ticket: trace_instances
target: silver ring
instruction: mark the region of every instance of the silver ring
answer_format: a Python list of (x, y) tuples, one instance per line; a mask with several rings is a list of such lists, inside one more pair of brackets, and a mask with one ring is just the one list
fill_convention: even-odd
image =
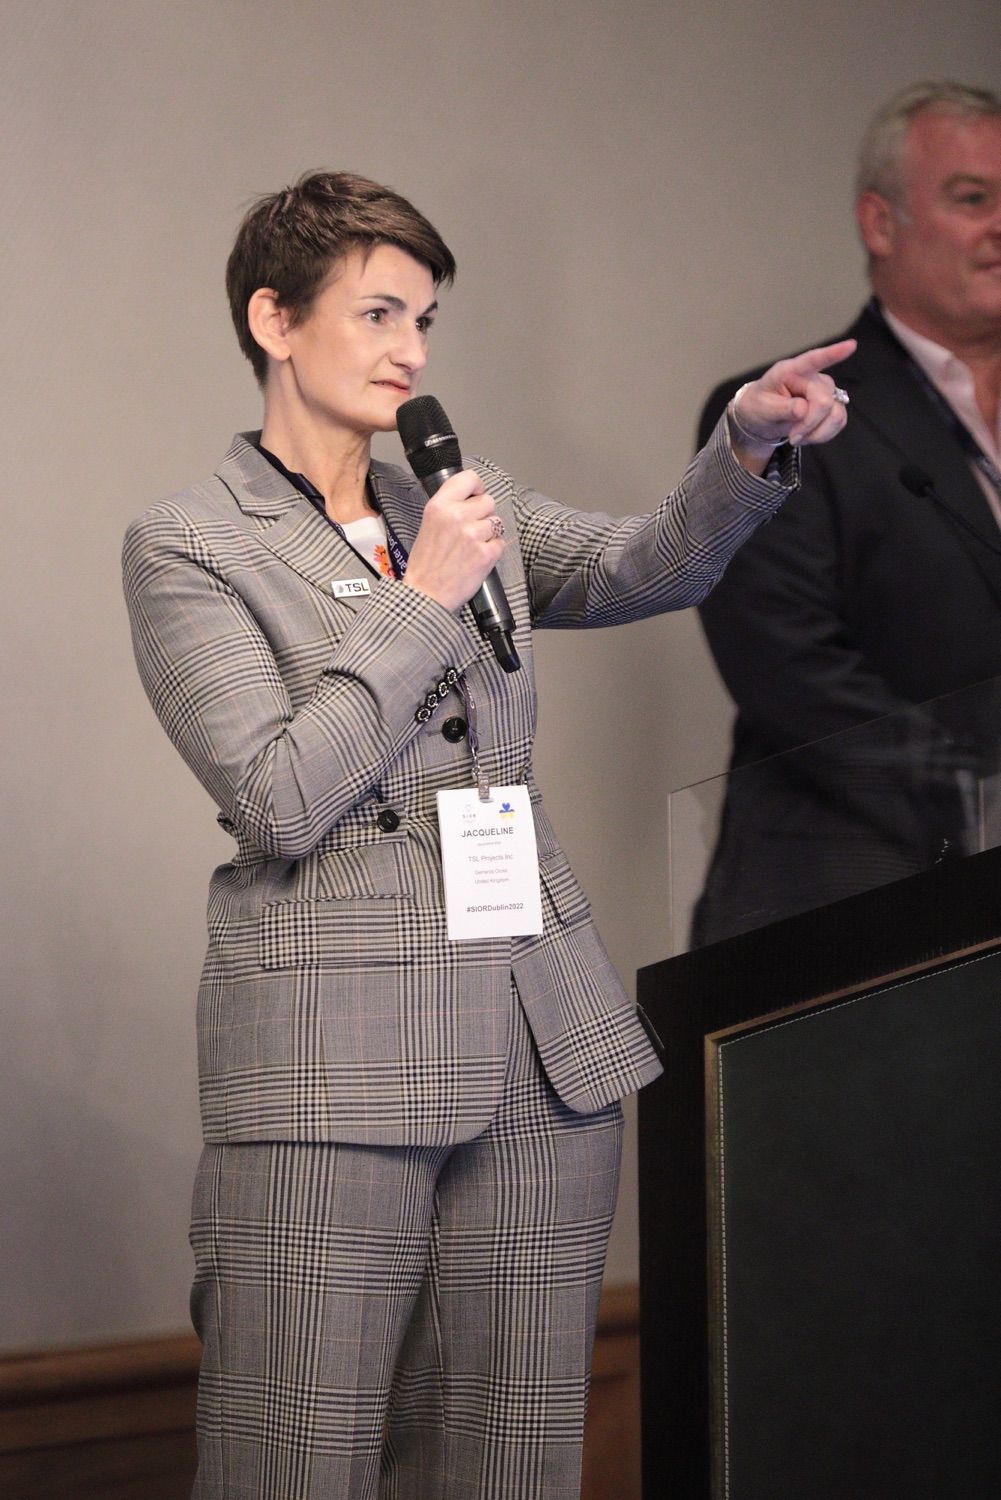
[(505, 527), (504, 523), (500, 517), (494, 515), (490, 518), (491, 522), (491, 540), (498, 540), (504, 537), (505, 533)]
[(836, 386), (832, 394), (834, 402), (846, 407), (850, 400), (848, 393), (842, 388)]

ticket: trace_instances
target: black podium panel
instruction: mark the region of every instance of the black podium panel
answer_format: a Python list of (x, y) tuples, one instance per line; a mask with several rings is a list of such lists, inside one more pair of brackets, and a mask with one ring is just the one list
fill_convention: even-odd
[(1001, 1118), (998, 1071), (1001, 1054), (1001, 951), (846, 1001), (736, 1033), (714, 1047), (717, 1163), (712, 1176), (710, 1291), (712, 1352), (716, 1358), (720, 1491), (735, 1499), (844, 1500), (844, 1496), (995, 1496), (1001, 1474)]
[(998, 1494), (1001, 1454), (1001, 1094), (1001, 850), (991, 852), (641, 971), (639, 995), (668, 1045), (667, 1072), (639, 1101), (645, 1496), (740, 1500), (977, 1500)]

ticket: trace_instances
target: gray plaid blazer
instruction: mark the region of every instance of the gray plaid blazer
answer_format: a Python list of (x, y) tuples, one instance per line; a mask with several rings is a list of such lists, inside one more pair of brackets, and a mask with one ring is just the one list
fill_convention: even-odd
[[(513, 976), (549, 1079), (566, 1105), (579, 1113), (596, 1110), (655, 1077), (660, 1065), (594, 927), (588, 905), (547, 819), (531, 769), (536, 716), (531, 628), (611, 625), (700, 601), (739, 544), (786, 498), (791, 474), (769, 483), (745, 474), (719, 431), (674, 493), (651, 515), (624, 520), (566, 509), (482, 462), (476, 465), (506, 524), (509, 543), (498, 570), (515, 616), (522, 672), (503, 674), (466, 608), (454, 615), (422, 594), (385, 579), (360, 598), (334, 597), (332, 584), (365, 572), (350, 547), (253, 447), (254, 435), (238, 436), (215, 476), (149, 509), (126, 533), (125, 585), (139, 670), (148, 696), (167, 733), (220, 809), (219, 821), (236, 839), (235, 856), (212, 876), (208, 910), (209, 943), (199, 995), (199, 1062), (203, 1129), (208, 1142), (289, 1139), (437, 1145), (468, 1139), (485, 1127), (495, 1111), (507, 1064)], [(450, 742), (440, 725), (465, 709), (452, 683), (460, 672), (475, 705), (481, 758), (492, 784), (527, 783), (536, 816), (544, 911), (542, 936), (452, 943), (446, 936), (435, 793), (473, 782), (468, 741)], [(414, 543), (425, 497), (410, 472), (375, 462), (371, 476), (381, 509), (406, 548)]]

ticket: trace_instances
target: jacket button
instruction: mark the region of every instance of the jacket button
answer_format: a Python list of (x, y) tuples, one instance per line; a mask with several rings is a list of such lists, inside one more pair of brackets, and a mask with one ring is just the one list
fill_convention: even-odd
[(388, 833), (392, 833), (398, 829), (400, 822), (400, 818), (397, 812), (391, 808), (384, 808), (379, 813), (376, 820), (378, 828), (382, 831)]
[(456, 743), (465, 738), (467, 731), (467, 723), (462, 717), (454, 716), (446, 719), (442, 725), (442, 735), (449, 742)]

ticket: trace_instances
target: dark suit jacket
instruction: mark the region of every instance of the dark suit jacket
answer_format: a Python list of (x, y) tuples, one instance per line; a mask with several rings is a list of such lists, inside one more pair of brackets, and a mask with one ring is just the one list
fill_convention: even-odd
[[(847, 431), (828, 445), (803, 452), (803, 490), (743, 548), (700, 613), (710, 648), (737, 707), (732, 764), (738, 768), (891, 713), (898, 718), (869, 732), (865, 750), (838, 738), (780, 763), (735, 775), (729, 788), (721, 836), (696, 922), (696, 938), (705, 942), (919, 869), (962, 843), (962, 790), (952, 772), (989, 738), (976, 713), (900, 714), (909, 707), (1001, 674), (1001, 533), (952, 429), (882, 319), (867, 307), (846, 335), (858, 339), (858, 351), (833, 372), (851, 397)], [(925, 469), (937, 492), (967, 520), (969, 530), (929, 497), (916, 498), (898, 479), (905, 463)], [(701, 417), (702, 442), (736, 389), (759, 370), (726, 382), (713, 392)]]

